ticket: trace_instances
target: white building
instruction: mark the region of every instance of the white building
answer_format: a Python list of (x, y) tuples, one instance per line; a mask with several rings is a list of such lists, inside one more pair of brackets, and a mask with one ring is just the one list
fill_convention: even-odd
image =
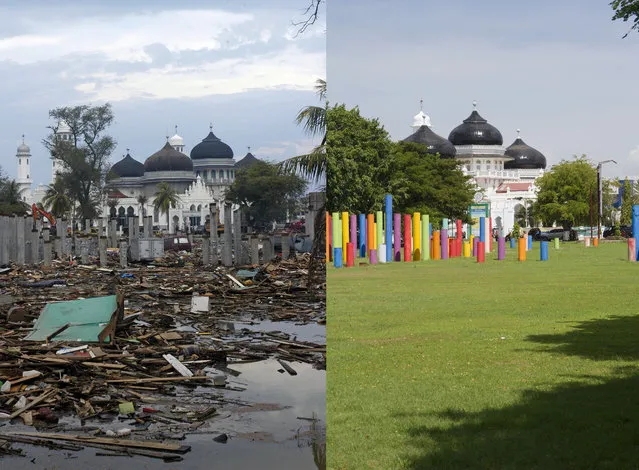
[[(249, 151), (243, 159), (236, 163), (232, 148), (214, 135), (211, 126), (209, 134), (186, 155), (184, 140), (177, 132), (177, 125), (175, 135), (167, 139), (165, 145), (142, 163), (134, 159), (127, 150), (127, 154), (112, 166), (107, 179), (107, 197), (100, 211), (105, 219), (116, 217), (121, 225), (125, 225), (127, 216), (153, 215), (153, 223), (172, 232), (189, 227), (204, 225), (212, 203), (216, 204), (221, 221), (223, 221), (225, 192), (234, 180), (236, 168), (247, 166), (257, 160)], [(47, 185), (40, 185), (32, 191), (30, 175), (30, 149), (24, 142), (18, 148), (17, 156), (18, 174), (17, 182), (21, 185), (23, 198), (28, 203), (41, 201), (47, 189)], [(168, 218), (153, 207), (157, 186), (160, 182), (168, 182), (178, 195), (179, 203), (169, 210)], [(63, 122), (59, 124), (56, 134), (58, 138), (67, 140), (72, 138), (71, 128)], [(61, 168), (60, 163), (52, 158), (52, 183)], [(147, 200), (144, 204), (138, 203), (141, 195)]]
[(429, 117), (421, 111), (414, 118), (412, 127), (414, 132), (403, 141), (425, 144), (434, 153), (438, 153), (441, 158), (455, 158), (460, 161), (464, 174), (472, 176), (477, 188), (475, 203), (489, 203), (493, 228), (503, 228), (505, 232), (512, 230), (515, 220), (515, 213), (537, 199), (536, 192), (535, 179), (543, 175), (546, 167), (546, 160), (543, 154), (523, 142), (517, 129), (517, 139), (508, 147), (503, 147), (503, 138), (501, 132), (480, 116), (476, 109), (476, 103), (473, 103), (473, 110), (470, 116), (450, 132), (448, 139), (443, 138), (432, 131)]

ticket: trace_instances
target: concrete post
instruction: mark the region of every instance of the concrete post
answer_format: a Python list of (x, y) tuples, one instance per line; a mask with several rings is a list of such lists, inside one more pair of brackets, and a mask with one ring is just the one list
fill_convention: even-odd
[(89, 235), (91, 230), (91, 219), (85, 219), (85, 232), (84, 230), (85, 235)]
[(99, 238), (99, 253), (100, 267), (104, 267), (103, 268), (107, 266), (107, 246), (108, 242), (106, 237), (102, 236), (100, 237)]
[(0, 265), (6, 265), (9, 261), (9, 255), (8, 250), (10, 243), (8, 239), (8, 228), (7, 219), (4, 217), (0, 217)]
[(127, 256), (128, 248), (128, 244), (126, 241), (122, 241), (121, 243), (120, 241), (120, 264), (121, 268), (127, 268), (128, 264)]
[(21, 218), (16, 218), (16, 263), (20, 265), (24, 265), (26, 260), (26, 256), (25, 251), (26, 247), (25, 230), (26, 216)]
[(134, 217), (129, 217), (127, 218), (128, 224), (128, 240), (129, 244), (131, 244), (134, 237)]
[(206, 266), (210, 265), (211, 258), (210, 253), (211, 246), (210, 245), (210, 241), (209, 237), (204, 237), (202, 241), (202, 263), (205, 267)]
[(224, 242), (222, 256), (222, 261), (224, 266), (228, 267), (232, 266), (233, 262), (232, 251), (232, 220), (231, 203), (225, 204), (224, 217)]
[(89, 251), (88, 240), (82, 240), (81, 245), (81, 263), (85, 265), (89, 264)]
[(256, 237), (250, 237), (249, 241), (250, 251), (250, 263), (259, 265), (260, 263), (259, 250), (259, 239)]
[(152, 216), (146, 216), (148, 217), (144, 217), (144, 236), (147, 238), (153, 238), (154, 234), (153, 233), (153, 221)]
[(35, 264), (39, 263), (40, 259), (39, 246), (40, 248), (40, 232), (42, 225), (39, 221), (36, 225), (36, 231), (31, 231), (31, 263)]
[(50, 241), (46, 240), (44, 242), (44, 266), (48, 266), (47, 267), (51, 266), (52, 256), (52, 245)]
[(282, 236), (281, 239), (281, 246), (282, 260), (286, 260), (290, 257), (290, 253), (291, 237), (287, 235), (288, 236)]
[(109, 240), (109, 247), (113, 248), (117, 248), (118, 244), (117, 221), (118, 220), (114, 219), (109, 221), (109, 234), (108, 232)]
[(218, 253), (219, 243), (216, 238), (211, 237), (210, 239), (209, 237), (210, 257), (210, 261), (214, 266), (218, 266), (220, 257)]
[(273, 239), (270, 237), (263, 240), (262, 239), (263, 251), (263, 261), (265, 264), (271, 261), (274, 257), (274, 246)]
[(235, 257), (234, 261), (235, 266), (240, 266), (245, 264), (244, 259), (242, 246), (241, 239), (242, 241), (241, 226), (241, 210), (236, 210), (233, 219), (234, 251)]
[(136, 239), (136, 240), (140, 238), (140, 221), (138, 216), (135, 216), (133, 217), (134, 221), (134, 239)]

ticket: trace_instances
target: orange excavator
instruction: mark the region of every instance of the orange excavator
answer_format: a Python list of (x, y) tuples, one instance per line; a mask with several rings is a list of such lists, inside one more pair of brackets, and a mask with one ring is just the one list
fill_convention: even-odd
[(40, 208), (34, 203), (32, 205), (33, 223), (33, 227), (32, 231), (36, 231), (36, 224), (38, 219), (42, 217), (47, 219), (51, 225), (50, 229), (52, 232), (55, 230), (56, 222), (54, 216)]

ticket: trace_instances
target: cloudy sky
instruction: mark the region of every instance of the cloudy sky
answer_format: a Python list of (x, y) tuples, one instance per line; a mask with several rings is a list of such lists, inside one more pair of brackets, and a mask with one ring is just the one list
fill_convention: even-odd
[(620, 164), (604, 166), (604, 176), (639, 176), (639, 85), (639, 33), (631, 33), (625, 40), (621, 37), (630, 29), (627, 23), (610, 21), (613, 13), (606, 0), (540, 0), (533, 2), (498, 0), (423, 1), (351, 0), (330, 4), (327, 40), (327, 71), (330, 102), (359, 107), (364, 116), (379, 118), (395, 140), (411, 134), (412, 117), (419, 111), (419, 99), (424, 99), (424, 110), (431, 118), (434, 131), (445, 137), (471, 113), (473, 100), (477, 100), (479, 113), (501, 131), (506, 146), (516, 139), (516, 129), (520, 127), (522, 140), (544, 153), (550, 165), (575, 154), (586, 154), (596, 161), (614, 159)]
[(314, 27), (296, 38), (292, 22), (301, 19), (307, 0), (185, 1), (146, 0), (130, 1), (16, 1), (0, 0), (0, 18), (4, 19), (0, 32), (0, 110), (0, 165), (9, 176), (16, 176), (16, 149), (24, 132), (32, 153), (31, 171), (34, 184), (50, 183), (51, 163), (41, 142), (48, 132), (48, 110), (58, 107), (109, 102), (113, 105), (116, 122), (110, 132), (119, 143), (111, 163), (117, 162), (129, 147), (132, 156), (142, 162), (165, 144), (167, 132), (173, 136), (175, 124), (184, 138), (187, 152), (207, 135), (212, 121), (214, 133), (232, 147), (237, 160), (245, 155), (249, 146), (256, 157), (279, 160), (307, 151), (314, 143), (293, 121), (302, 106), (318, 103), (313, 89), (316, 78), (325, 78), (326, 42), (326, 18), (324, 14)]

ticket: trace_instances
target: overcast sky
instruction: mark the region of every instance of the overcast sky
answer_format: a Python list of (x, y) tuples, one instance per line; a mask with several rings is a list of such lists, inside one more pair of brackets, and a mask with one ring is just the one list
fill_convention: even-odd
[(614, 159), (620, 164), (604, 166), (604, 176), (639, 176), (639, 33), (632, 33), (622, 40), (630, 24), (610, 21), (613, 14), (607, 0), (540, 0), (533, 2), (494, 0), (422, 1), (351, 0), (330, 3), (327, 42), (327, 66), (329, 98), (332, 103), (344, 103), (350, 107), (358, 105), (363, 115), (379, 118), (394, 139), (403, 139), (411, 133), (412, 118), (419, 110), (419, 99), (424, 99), (424, 112), (430, 116), (434, 131), (445, 137), (471, 113), (473, 100), (477, 100), (479, 113), (502, 132), (506, 147), (515, 140), (518, 127), (524, 141), (544, 153), (550, 165), (583, 152), (596, 161)]
[(132, 156), (141, 162), (164, 145), (166, 134), (173, 135), (175, 124), (185, 141), (187, 153), (208, 134), (211, 121), (216, 135), (231, 146), (237, 161), (246, 154), (248, 145), (257, 157), (279, 160), (305, 152), (314, 144), (293, 121), (302, 106), (318, 103), (313, 87), (317, 78), (325, 78), (326, 16), (322, 14), (321, 20), (304, 34), (296, 38), (290, 22), (301, 19), (306, 0), (197, 1), (140, 0), (136, 1), (14, 1), (0, 0), (0, 84), (0, 166), (12, 177), (16, 176), (16, 148), (24, 132), (32, 153), (31, 171), (34, 184), (50, 183), (51, 163), (40, 141), (47, 135), (48, 111), (57, 107), (112, 102), (116, 121), (110, 131), (119, 144), (111, 159), (114, 164), (130, 147)]

